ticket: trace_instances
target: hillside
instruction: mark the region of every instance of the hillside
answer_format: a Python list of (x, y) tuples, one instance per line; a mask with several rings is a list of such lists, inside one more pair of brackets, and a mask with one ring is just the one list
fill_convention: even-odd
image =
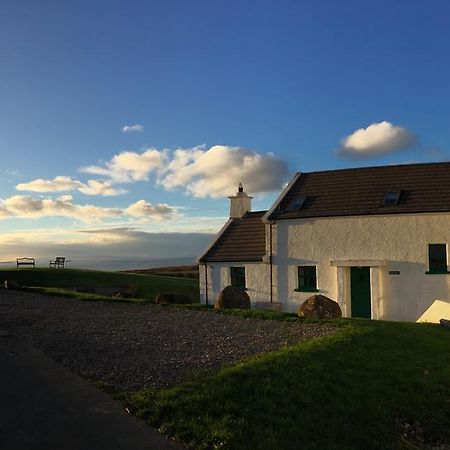
[(138, 298), (153, 300), (158, 293), (167, 291), (181, 293), (187, 295), (194, 301), (199, 301), (199, 288), (197, 279), (179, 278), (150, 274), (140, 274), (74, 269), (25, 268), (27, 269), (12, 269), (0, 270), (0, 282), (9, 279), (15, 280), (24, 286), (59, 289), (71, 291), (83, 287), (103, 288), (105, 292), (112, 291), (128, 285), (137, 288)]

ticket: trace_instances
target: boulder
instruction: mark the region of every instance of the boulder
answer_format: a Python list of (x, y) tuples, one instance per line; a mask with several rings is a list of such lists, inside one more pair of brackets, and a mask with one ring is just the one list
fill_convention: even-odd
[(328, 297), (318, 294), (310, 297), (301, 305), (298, 311), (298, 316), (303, 318), (316, 319), (333, 319), (342, 317), (342, 313), (339, 304)]
[(14, 290), (18, 290), (22, 287), (20, 285), (17, 281), (11, 280), (5, 280), (4, 285), (5, 288), (8, 289)]
[(215, 309), (250, 309), (251, 307), (250, 299), (248, 295), (244, 290), (236, 288), (231, 286), (226, 286), (218, 295), (215, 304)]
[(193, 303), (192, 299), (185, 295), (176, 293), (168, 292), (160, 292), (162, 293), (158, 293), (155, 300), (157, 304), (189, 304)]

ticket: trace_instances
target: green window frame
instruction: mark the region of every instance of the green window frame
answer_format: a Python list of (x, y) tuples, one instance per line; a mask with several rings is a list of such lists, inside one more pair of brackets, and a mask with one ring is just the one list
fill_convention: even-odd
[(430, 274), (443, 274), (448, 273), (447, 256), (447, 244), (428, 244), (428, 266), (429, 270), (425, 273)]
[(298, 266), (298, 287), (295, 291), (306, 292), (318, 292), (317, 285), (317, 273), (316, 266)]
[(245, 267), (240, 266), (236, 266), (234, 267), (230, 267), (230, 274), (231, 286), (240, 289), (244, 290), (246, 289), (245, 268)]

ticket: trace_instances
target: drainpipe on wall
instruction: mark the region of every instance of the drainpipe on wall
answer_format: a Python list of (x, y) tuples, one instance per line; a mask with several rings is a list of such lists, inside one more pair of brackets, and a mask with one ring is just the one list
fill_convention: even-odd
[(269, 254), (270, 274), (270, 303), (274, 302), (273, 301), (273, 265), (272, 258), (273, 258), (272, 254), (273, 236), (272, 238), (273, 232), (272, 228), (275, 222), (276, 221), (272, 221), (270, 224), (269, 229)]
[(207, 265), (206, 263), (204, 264), (205, 270), (205, 302), (207, 306), (209, 304), (208, 299), (208, 274)]

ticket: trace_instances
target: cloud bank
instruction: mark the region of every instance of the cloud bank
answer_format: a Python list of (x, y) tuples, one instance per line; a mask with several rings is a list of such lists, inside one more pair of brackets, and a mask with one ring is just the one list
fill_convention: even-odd
[(82, 172), (105, 177), (116, 183), (127, 183), (139, 181), (146, 181), (151, 173), (159, 170), (163, 170), (166, 159), (166, 151), (161, 151), (154, 149), (149, 149), (141, 153), (128, 151), (122, 152), (116, 155), (102, 166), (96, 165), (81, 168)]
[(85, 183), (67, 176), (58, 176), (50, 180), (42, 179), (36, 179), (26, 183), (20, 183), (15, 186), (18, 191), (26, 191), (39, 193), (60, 192), (66, 192), (76, 190), (86, 195), (93, 196), (97, 195), (106, 196), (116, 196), (127, 192), (126, 190), (113, 187), (112, 183), (108, 181), (89, 180)]
[(126, 133), (135, 132), (143, 132), (144, 130), (144, 129), (143, 125), (139, 124), (135, 124), (133, 125), (126, 125), (122, 127), (122, 132)]
[(96, 206), (88, 204), (81, 205), (74, 203), (71, 195), (64, 195), (56, 199), (48, 198), (36, 198), (25, 195), (16, 195), (0, 201), (0, 219), (15, 218), (66, 217), (89, 223), (108, 218), (119, 218), (124, 216), (137, 217), (144, 219), (149, 219), (159, 221), (166, 220), (170, 220), (176, 215), (177, 209), (166, 204), (157, 204), (153, 205), (144, 200), (140, 200), (132, 204), (125, 208), (112, 208)]
[(405, 128), (398, 126), (384, 120), (383, 122), (371, 124), (366, 128), (361, 128), (355, 131), (341, 141), (341, 145), (337, 153), (344, 157), (361, 158), (370, 158), (384, 155), (414, 147), (417, 143), (417, 139), (415, 135)]
[(288, 171), (285, 163), (275, 158), (273, 154), (262, 154), (244, 148), (216, 145), (207, 150), (196, 148), (189, 150), (178, 150), (174, 152), (173, 157), (165, 172), (158, 182), (166, 189), (182, 188), (195, 197), (222, 197), (234, 193), (239, 182), (243, 183), (247, 192), (252, 193), (262, 193), (279, 190), (285, 180)]
[[(27, 255), (31, 254), (35, 257), (49, 259), (58, 254), (63, 254), (70, 260), (69, 267), (77, 267), (77, 260), (83, 260), (82, 268), (87, 266), (87, 260), (104, 260), (106, 265), (117, 260), (131, 268), (140, 266), (139, 257), (148, 262), (149, 259), (170, 259), (174, 254), (178, 258), (191, 258), (192, 262), (197, 256), (203, 252), (215, 235), (207, 233), (173, 233), (149, 232), (130, 227), (120, 227), (104, 229), (66, 230), (39, 229), (26, 230), (0, 234), (1, 257), (3, 261), (8, 260), (15, 261), (16, 255)], [(116, 270), (113, 264), (110, 270)]]
[(126, 183), (149, 180), (150, 174), (154, 174), (157, 184), (167, 190), (181, 189), (195, 197), (223, 197), (235, 192), (237, 184), (242, 181), (248, 193), (263, 193), (280, 190), (289, 172), (286, 163), (278, 159), (271, 153), (263, 154), (245, 148), (216, 145), (206, 150), (203, 146), (186, 149), (178, 149), (172, 152), (166, 150), (148, 149), (142, 153), (126, 151), (118, 154), (102, 165), (91, 166), (82, 168), (83, 172), (102, 176), (114, 183)]

